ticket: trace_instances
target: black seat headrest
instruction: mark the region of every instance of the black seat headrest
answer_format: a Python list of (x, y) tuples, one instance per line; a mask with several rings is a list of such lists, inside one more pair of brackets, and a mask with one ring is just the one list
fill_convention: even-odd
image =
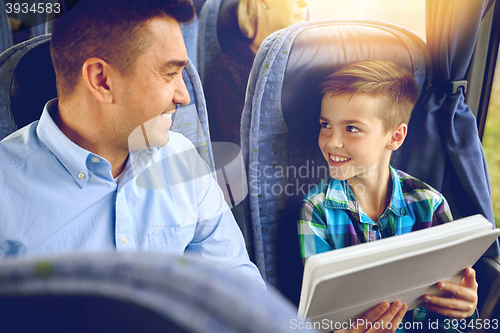
[(238, 8), (239, 0), (222, 0), (217, 21), (217, 35), (219, 43), (221, 48), (221, 52), (224, 53), (234, 48), (237, 42), (243, 42), (250, 43), (251, 41), (243, 35), (239, 27), (238, 20), (237, 10)]
[[(399, 36), (397, 31), (389, 27), (373, 24), (340, 23), (306, 30), (297, 35), (291, 50), (284, 78), (282, 94), (282, 110), (289, 131), (296, 131), (312, 133), (317, 132), (321, 100), (317, 87), (328, 76), (347, 64), (365, 60), (389, 60), (407, 69), (413, 75), (417, 69), (424, 72), (427, 64), (422, 59), (422, 64), (416, 64), (413, 54), (424, 53), (425, 44), (415, 35), (415, 40)], [(420, 94), (424, 85), (430, 82), (430, 73), (426, 73), (425, 79), (416, 78)], [(311, 111), (316, 114), (310, 116)]]
[(27, 52), (19, 61), (14, 71), (11, 96), (11, 111), (18, 128), (21, 128), (40, 118), (45, 104), (51, 99), (57, 97), (55, 73), (50, 55), (50, 41), (44, 43), (36, 46)]

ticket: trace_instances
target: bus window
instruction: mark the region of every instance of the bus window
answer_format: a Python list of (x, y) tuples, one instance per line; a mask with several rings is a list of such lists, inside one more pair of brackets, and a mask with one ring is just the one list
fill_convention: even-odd
[(309, 5), (312, 13), (312, 20), (335, 19), (377, 20), (401, 26), (413, 32), (425, 41), (425, 0), (415, 1), (387, 0), (359, 0), (355, 1), (349, 0), (311, 0)]
[(500, 153), (498, 149), (500, 146), (500, 66), (497, 60), (497, 63), (490, 98), (484, 133), (482, 141), (487, 163), (489, 173), (492, 192), (493, 208), (496, 226), (500, 228)]

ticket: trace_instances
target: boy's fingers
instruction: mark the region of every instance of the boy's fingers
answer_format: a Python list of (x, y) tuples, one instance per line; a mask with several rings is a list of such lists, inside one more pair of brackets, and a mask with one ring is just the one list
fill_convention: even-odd
[(373, 325), (370, 329), (365, 332), (370, 333), (386, 331), (389, 332), (394, 328), (393, 321), (397, 322), (396, 327), (399, 323), (398, 319), (402, 312), (401, 320), (407, 310), (407, 306), (403, 305), (400, 301), (396, 301), (391, 304), (389, 309), (380, 317), (378, 318), (377, 322), (381, 324), (377, 325)]
[(476, 301), (469, 301), (462, 299), (433, 296), (426, 295), (424, 298), (424, 304), (427, 308), (427, 305), (450, 310), (456, 310), (468, 313), (473, 312), (476, 306)]
[(478, 285), (476, 279), (476, 273), (474, 269), (470, 267), (464, 270), (464, 277), (463, 282), (464, 286), (470, 288), (478, 290), (477, 289)]
[[(473, 302), (477, 300), (477, 283), (475, 287), (469, 287), (450, 282), (439, 282), (437, 285), (438, 289), (442, 290), (447, 291), (454, 295), (454, 297), (468, 301)], [(427, 300), (427, 296), (434, 298), (435, 296), (425, 295), (423, 300)], [(444, 296), (440, 298), (445, 298)]]
[(438, 306), (433, 304), (428, 303), (424, 303), (424, 307), (431, 311), (441, 315), (453, 318), (460, 319), (464, 319), (469, 317), (474, 313), (475, 309), (476, 308), (473, 308), (469, 311), (462, 311), (454, 309), (446, 308)]
[(373, 308), (366, 313), (364, 315), (361, 319), (364, 324), (365, 322), (365, 325), (359, 325), (356, 329), (351, 331), (351, 333), (356, 333), (365, 332), (366, 330), (366, 323), (370, 322), (371, 323), (372, 323), (378, 320), (391, 306), (388, 302), (384, 301)]
[(408, 310), (408, 306), (405, 304), (404, 304), (392, 321), (391, 324), (392, 324), (391, 327), (390, 331), (393, 332), (394, 332), (397, 330), (398, 326), (402, 320), (405, 315), (407, 310)]
[(391, 305), (388, 302), (384, 301), (373, 308), (366, 313), (362, 318), (366, 323), (366, 321), (370, 322), (374, 322), (384, 314), (389, 309)]

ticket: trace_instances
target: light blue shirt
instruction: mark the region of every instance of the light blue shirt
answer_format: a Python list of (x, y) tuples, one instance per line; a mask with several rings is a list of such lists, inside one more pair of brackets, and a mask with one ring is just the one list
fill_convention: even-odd
[(207, 165), (196, 152), (191, 142), (181, 134), (170, 132), (170, 140), (165, 147), (130, 153), (125, 169), (117, 179), (113, 179), (111, 164), (103, 158), (78, 146), (66, 137), (53, 121), (49, 111), (57, 110), (57, 100), (52, 100), (46, 105), (40, 120), (17, 131), (0, 142), (0, 258), (24, 254), (42, 254), (55, 252), (112, 249), (119, 251), (145, 250), (183, 253), (187, 251), (195, 252), (206, 258), (237, 269), (263, 284), (262, 279), (255, 265), (250, 261), (244, 245), (243, 237), (223, 197), (222, 191), (210, 173)]

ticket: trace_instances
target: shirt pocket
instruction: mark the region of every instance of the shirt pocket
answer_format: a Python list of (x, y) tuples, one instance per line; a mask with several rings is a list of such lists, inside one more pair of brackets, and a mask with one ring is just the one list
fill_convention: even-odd
[(194, 237), (194, 227), (173, 226), (175, 227), (172, 227), (158, 230), (148, 233), (148, 246), (149, 250), (160, 251), (165, 251), (179, 253), (184, 253), (185, 249)]

